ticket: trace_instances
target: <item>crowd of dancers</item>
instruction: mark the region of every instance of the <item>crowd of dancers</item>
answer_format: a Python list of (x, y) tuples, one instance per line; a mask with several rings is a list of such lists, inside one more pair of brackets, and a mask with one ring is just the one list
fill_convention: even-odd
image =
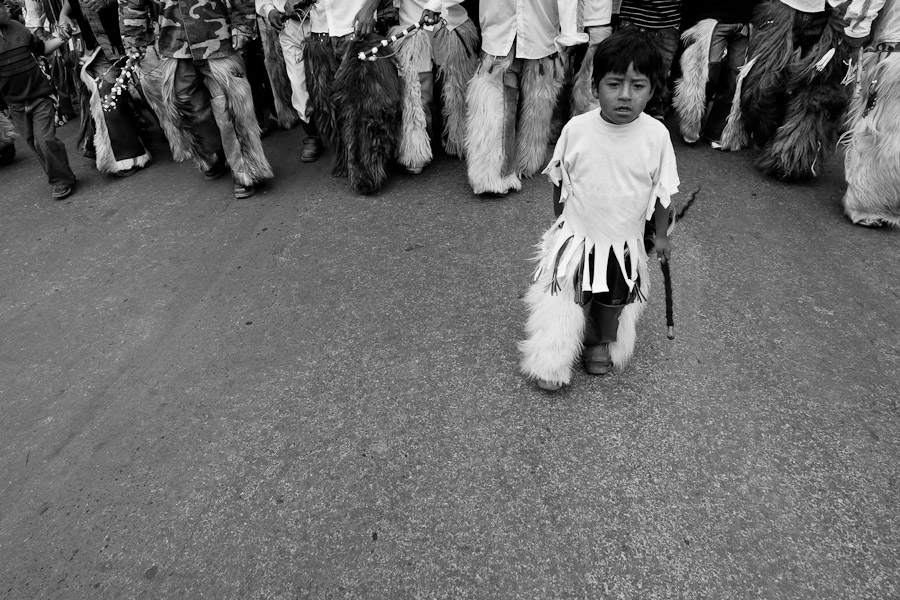
[(63, 145), (55, 137), (55, 125), (78, 115), (81, 125), (77, 150), (95, 158), (98, 171), (124, 177), (152, 163), (145, 141), (148, 131), (163, 131), (176, 161), (192, 160), (208, 180), (232, 173), (235, 198), (247, 198), (273, 174), (260, 137), (267, 128), (302, 126), (296, 159), (313, 162), (328, 148), (335, 176), (348, 177), (351, 187), (364, 195), (379, 191), (393, 161), (415, 175), (429, 166), (435, 146), (465, 161), (473, 193), (504, 196), (546, 167), (550, 147), (569, 118), (598, 108), (591, 90), (592, 56), (614, 30), (639, 29), (651, 39), (663, 57), (665, 76), (645, 111), (653, 117), (676, 122), (685, 143), (707, 143), (721, 151), (757, 147), (760, 170), (785, 180), (807, 180), (842, 142), (848, 183), (843, 205), (852, 221), (865, 225), (900, 224), (900, 59), (895, 51), (900, 38), (900, 3), (896, 0), (410, 0), (72, 0), (5, 0), (0, 18), (0, 162), (11, 160), (16, 132), (38, 155), (57, 200), (72, 194), (76, 183)]

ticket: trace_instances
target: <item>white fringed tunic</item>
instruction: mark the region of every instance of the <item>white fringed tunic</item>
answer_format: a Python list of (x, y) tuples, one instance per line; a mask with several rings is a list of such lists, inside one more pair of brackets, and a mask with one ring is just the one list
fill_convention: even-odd
[[(617, 125), (604, 121), (599, 109), (575, 117), (564, 127), (549, 164), (543, 172), (561, 191), (560, 199), (564, 204), (563, 213), (543, 238), (535, 281), (551, 272), (551, 293), (565, 281), (568, 286), (580, 275), (582, 290), (603, 293), (609, 290), (606, 274), (610, 248), (631, 290), (646, 267), (647, 257), (643, 242), (645, 224), (653, 215), (657, 198), (667, 208), (680, 183), (668, 129), (658, 121), (643, 113), (630, 124)], [(594, 251), (593, 273), (589, 273), (590, 253)], [(630, 269), (626, 269), (625, 255), (630, 255)]]

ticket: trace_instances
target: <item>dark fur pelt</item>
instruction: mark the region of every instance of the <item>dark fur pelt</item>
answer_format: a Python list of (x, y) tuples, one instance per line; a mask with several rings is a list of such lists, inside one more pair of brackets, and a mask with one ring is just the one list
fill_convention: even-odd
[(759, 146), (764, 146), (775, 134), (785, 116), (787, 69), (792, 60), (799, 60), (799, 49), (795, 52), (793, 47), (792, 34), (794, 10), (777, 0), (772, 0), (758, 5), (753, 18), (755, 30), (748, 53), (748, 58), (756, 58), (756, 63), (747, 75), (742, 87), (741, 102), (741, 111), (748, 133)]
[(364, 41), (356, 41), (348, 44), (341, 67), (335, 77), (333, 98), (337, 108), (347, 155), (347, 164), (352, 188), (363, 194), (372, 194), (380, 189), (386, 178), (386, 164), (396, 156), (402, 129), (402, 88), (397, 66), (393, 59), (380, 57), (374, 61), (356, 59), (357, 54), (378, 45), (382, 38), (372, 35)]
[[(824, 30), (819, 40), (802, 59), (795, 53), (795, 60), (788, 66), (788, 75), (785, 82), (788, 92), (788, 99), (783, 123), (763, 149), (757, 164), (763, 172), (787, 180), (807, 179), (816, 176), (816, 166), (827, 159), (833, 152), (838, 141), (840, 124), (850, 96), (850, 89), (841, 83), (846, 71), (847, 50), (842, 43), (843, 22), (841, 13), (836, 13)], [(816, 69), (816, 63), (833, 47), (836, 53), (821, 72)]]
[(304, 67), (306, 75), (306, 81), (312, 107), (312, 118), (322, 138), (333, 153), (333, 176), (344, 178), (347, 174), (344, 146), (341, 138), (336, 107), (332, 99), (334, 78), (339, 65), (330, 40), (327, 36), (321, 36), (313, 34), (308, 37), (304, 46)]

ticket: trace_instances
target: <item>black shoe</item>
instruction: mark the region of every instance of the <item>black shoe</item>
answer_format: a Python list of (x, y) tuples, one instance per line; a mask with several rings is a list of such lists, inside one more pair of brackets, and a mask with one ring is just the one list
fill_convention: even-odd
[(206, 180), (211, 181), (219, 178), (226, 173), (227, 173), (229, 168), (227, 162), (222, 158), (218, 158), (214, 164), (207, 170), (203, 173)]
[(74, 183), (70, 184), (64, 184), (58, 185), (53, 188), (52, 195), (52, 199), (59, 201), (63, 200), (69, 197), (74, 191)]

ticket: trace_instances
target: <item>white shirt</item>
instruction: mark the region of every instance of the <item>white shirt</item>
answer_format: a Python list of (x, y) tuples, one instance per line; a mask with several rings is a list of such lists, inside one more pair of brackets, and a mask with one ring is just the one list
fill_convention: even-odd
[(322, 5), (325, 14), (329, 35), (333, 37), (342, 37), (350, 34), (354, 32), (356, 16), (363, 7), (367, 0), (318, 0), (318, 5)]
[(440, 14), (445, 21), (449, 30), (453, 30), (468, 19), (468, 14), (461, 4), (462, 0), (395, 0), (395, 6), (399, 7), (400, 26), (404, 27), (419, 21), (424, 10), (428, 10)]
[(584, 11), (584, 26), (588, 27), (608, 25), (611, 23), (612, 13), (612, 0), (585, 0)]
[(900, 43), (900, 1), (889, 2), (882, 10), (876, 26), (875, 43), (885, 42), (894, 43)]
[(480, 20), (482, 31), (482, 48), (486, 53), (496, 56), (506, 56), (516, 41), (516, 58), (533, 59), (544, 58), (558, 52), (558, 46), (568, 46), (588, 42), (588, 35), (579, 30), (581, 3), (570, 0), (481, 0), (480, 5)]
[[(852, 0), (849, 4), (845, 17), (851, 24), (845, 28), (845, 33), (850, 37), (859, 38), (866, 37), (870, 32), (872, 23), (880, 8), (885, 4), (885, 0)], [(842, 4), (847, 0), (781, 0), (782, 3), (800, 12), (811, 13), (827, 11), (829, 7), (835, 7)]]
[[(673, 147), (666, 127), (643, 112), (635, 121), (625, 125), (614, 125), (603, 120), (597, 109), (572, 118), (562, 131), (551, 160), (544, 172), (554, 184), (560, 186), (560, 200), (564, 205), (561, 219), (579, 242), (584, 239), (586, 251), (595, 249), (595, 274), (593, 292), (607, 291), (605, 280), (606, 259), (610, 249), (623, 266), (626, 245), (637, 258), (646, 256), (642, 244), (645, 222), (653, 216), (657, 199), (663, 207), (668, 207), (680, 184)], [(577, 256), (564, 256), (559, 265), (565, 271), (578, 260)], [(632, 258), (632, 274), (625, 274), (630, 288), (634, 282), (634, 266), (636, 261)]]

